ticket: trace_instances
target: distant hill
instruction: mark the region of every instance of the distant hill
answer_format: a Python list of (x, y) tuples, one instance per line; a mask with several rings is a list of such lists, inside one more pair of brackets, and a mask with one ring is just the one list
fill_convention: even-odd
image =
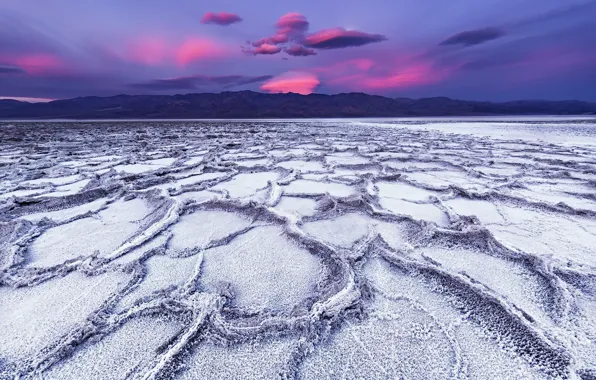
[(46, 103), (29, 103), (10, 100), (0, 100), (0, 118), (5, 119), (84, 119), (169, 118), (175, 119), (208, 118), (305, 118), (350, 117), (451, 116), (512, 115), (573, 115), (596, 114), (596, 103), (577, 101), (556, 101), (526, 100), (499, 103), (457, 100), (441, 97), (416, 99), (402, 98), (395, 99), (361, 93), (345, 93), (333, 95), (313, 94), (309, 95), (289, 94), (268, 94), (249, 91), (238, 92), (206, 93), (166, 96), (168, 95), (120, 95), (109, 97), (83, 97)]

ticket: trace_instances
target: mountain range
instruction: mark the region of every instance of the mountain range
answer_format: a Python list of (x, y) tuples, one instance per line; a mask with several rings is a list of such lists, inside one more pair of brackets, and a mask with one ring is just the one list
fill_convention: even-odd
[(428, 116), (471, 116), (494, 115), (577, 115), (596, 114), (596, 103), (574, 100), (562, 101), (527, 100), (504, 102), (468, 101), (439, 97), (415, 99), (405, 98), (390, 98), (362, 93), (345, 93), (333, 95), (316, 94), (302, 95), (292, 93), (286, 94), (269, 94), (250, 91), (239, 92), (199, 93), (180, 95), (120, 95), (108, 97), (82, 97), (45, 103), (30, 103), (13, 100), (0, 100), (0, 119), (189, 119), (212, 118), (216, 119), (239, 118), (316, 118), (339, 117), (405, 117)]

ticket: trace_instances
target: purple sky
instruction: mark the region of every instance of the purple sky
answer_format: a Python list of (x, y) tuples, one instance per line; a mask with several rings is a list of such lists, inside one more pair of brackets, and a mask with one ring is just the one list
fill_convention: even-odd
[(596, 100), (596, 0), (379, 0), (363, 1), (337, 0), (269, 1), (221, 0), (214, 2), (191, 0), (0, 0), (0, 97), (53, 99), (92, 95), (106, 96), (120, 94), (166, 94), (247, 90), (270, 92), (328, 93), (363, 92), (395, 97), (416, 97), (443, 96), (472, 100), (567, 99)]

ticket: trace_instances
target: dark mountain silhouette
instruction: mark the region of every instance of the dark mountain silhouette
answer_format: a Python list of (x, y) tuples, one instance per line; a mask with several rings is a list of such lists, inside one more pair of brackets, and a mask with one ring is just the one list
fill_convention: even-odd
[(499, 103), (491, 102), (456, 100), (444, 97), (424, 98), (420, 99), (400, 98), (395, 99), (361, 93), (345, 93), (333, 95), (313, 94), (305, 96), (297, 94), (268, 94), (250, 91), (206, 93), (166, 96), (168, 95), (120, 95), (109, 97), (82, 97), (45, 103), (29, 103), (10, 100), (0, 100), (0, 119), (50, 119), (55, 118), (72, 119), (177, 118), (183, 119), (198, 118), (312, 118), (335, 117), (389, 117), (412, 116), (469, 116), (492, 115), (571, 115), (596, 114), (596, 103), (580, 101), (554, 101), (532, 100), (515, 101)]

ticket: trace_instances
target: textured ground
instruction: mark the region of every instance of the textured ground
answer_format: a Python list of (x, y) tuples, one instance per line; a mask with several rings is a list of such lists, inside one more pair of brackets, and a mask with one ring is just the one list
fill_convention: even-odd
[(491, 124), (364, 122), (184, 122), (0, 123), (0, 378), (93, 379), (213, 378), (382, 379), (596, 379), (596, 123), (588, 121)]

